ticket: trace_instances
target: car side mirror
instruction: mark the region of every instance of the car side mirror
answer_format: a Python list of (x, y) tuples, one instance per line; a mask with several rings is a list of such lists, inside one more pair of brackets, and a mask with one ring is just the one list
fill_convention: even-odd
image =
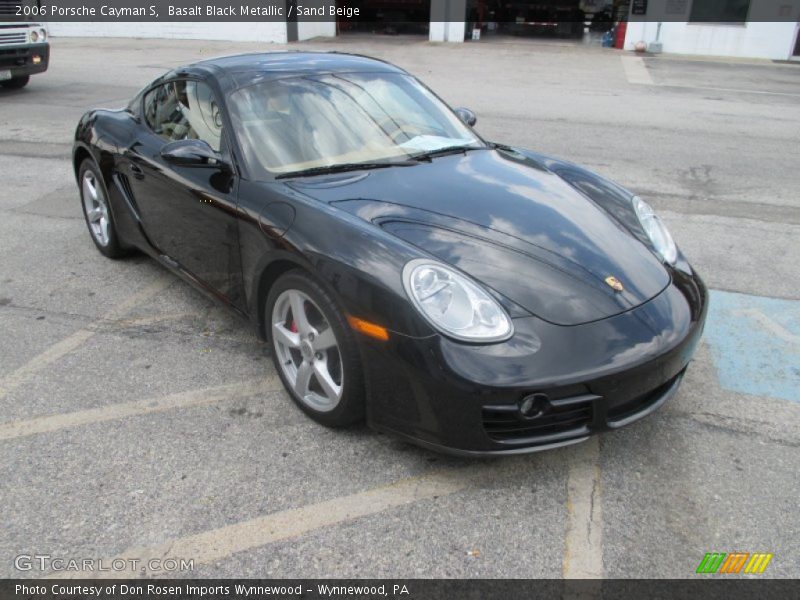
[(463, 107), (459, 107), (454, 110), (459, 119), (472, 128), (477, 122), (477, 118), (474, 112), (469, 109)]
[(221, 154), (213, 149), (207, 142), (197, 139), (186, 139), (167, 143), (161, 150), (161, 157), (167, 162), (176, 166), (195, 167), (215, 166), (229, 171), (229, 167), (224, 161)]

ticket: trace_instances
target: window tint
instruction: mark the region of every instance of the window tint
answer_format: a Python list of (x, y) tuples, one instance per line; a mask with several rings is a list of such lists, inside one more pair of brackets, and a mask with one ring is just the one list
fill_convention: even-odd
[(154, 89), (147, 93), (144, 99), (144, 112), (146, 122), (156, 134), (168, 141), (187, 139), (197, 139), (204, 140), (216, 151), (220, 150), (222, 130), (222, 118), (219, 107), (209, 86), (203, 82), (189, 81), (177, 81), (165, 84)]
[(750, 0), (693, 0), (689, 21), (694, 22), (731, 23), (744, 23), (747, 17), (750, 3)]

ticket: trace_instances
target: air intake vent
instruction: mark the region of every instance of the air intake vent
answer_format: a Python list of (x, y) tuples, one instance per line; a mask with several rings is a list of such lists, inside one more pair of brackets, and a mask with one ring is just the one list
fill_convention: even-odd
[(506, 405), (484, 406), (482, 411), (484, 428), (489, 437), (495, 441), (507, 443), (544, 444), (580, 436), (588, 432), (588, 427), (592, 420), (592, 404), (602, 398), (590, 394), (549, 401), (546, 407), (533, 418), (527, 418), (521, 414), (518, 405)]
[(134, 215), (137, 220), (141, 221), (140, 213), (129, 181), (126, 175), (116, 170), (113, 175), (114, 180), (121, 193), (122, 197), (129, 206)]

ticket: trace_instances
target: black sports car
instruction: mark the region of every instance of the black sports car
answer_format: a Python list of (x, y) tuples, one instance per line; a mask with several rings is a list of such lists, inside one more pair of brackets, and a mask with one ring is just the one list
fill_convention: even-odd
[(472, 130), (476, 117), (466, 109), (452, 110), (411, 75), (383, 61), (337, 53), (269, 53), (210, 59), (171, 71), (148, 85), (122, 110), (92, 110), (82, 117), (75, 135), (74, 166), (88, 228), (99, 251), (112, 259), (138, 249), (250, 319), (259, 337), (270, 341), (274, 364), (291, 398), (314, 420), (336, 427), (365, 418), (369, 425), (435, 449), (468, 455), (528, 452), (583, 441), (589, 434), (626, 425), (654, 411), (675, 393), (701, 335), (707, 307), (707, 291), (650, 207), (625, 189), (572, 163), (486, 141)]

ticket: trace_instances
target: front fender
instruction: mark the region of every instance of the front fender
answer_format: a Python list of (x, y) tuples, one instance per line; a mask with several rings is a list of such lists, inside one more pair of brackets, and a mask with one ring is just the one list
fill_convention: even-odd
[(556, 174), (574, 188), (583, 194), (649, 247), (651, 247), (651, 242), (643, 230), (633, 209), (631, 199), (636, 195), (614, 182), (577, 164), (524, 149), (513, 148), (515, 151), (538, 163), (550, 171)]
[[(401, 280), (402, 267), (411, 259), (427, 257), (422, 251), (354, 216), (280, 185), (261, 183), (257, 194), (254, 188), (240, 198), (240, 243), (248, 312), (263, 336), (263, 306), (270, 283), (285, 270), (296, 267), (305, 269), (322, 281), (339, 301), (346, 312), (382, 326), (394, 333), (414, 337), (426, 337), (435, 333), (408, 301)], [(287, 231), (281, 231), (262, 227), (261, 213), (277, 201), (290, 203), (296, 215)]]

